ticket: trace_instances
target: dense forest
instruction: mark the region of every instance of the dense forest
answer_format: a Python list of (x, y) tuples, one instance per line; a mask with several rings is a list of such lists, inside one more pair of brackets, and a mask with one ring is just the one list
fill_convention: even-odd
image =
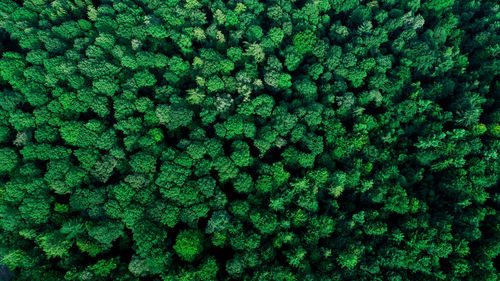
[(500, 279), (500, 3), (493, 0), (15, 0), (0, 0), (0, 279), (16, 281), (187, 281), (210, 280), (277, 281), (430, 281), (445, 280), (494, 281)]

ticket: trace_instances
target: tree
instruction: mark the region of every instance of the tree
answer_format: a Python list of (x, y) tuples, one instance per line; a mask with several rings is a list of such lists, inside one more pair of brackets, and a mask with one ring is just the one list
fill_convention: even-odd
[(295, 71), (299, 66), (303, 58), (300, 51), (294, 46), (289, 48), (286, 51), (285, 61), (285, 65), (289, 71)]
[(217, 211), (212, 214), (212, 215), (207, 224), (205, 231), (205, 233), (210, 234), (221, 231), (225, 230), (228, 226), (230, 219), (230, 215), (225, 211)]
[(249, 145), (245, 142), (239, 141), (233, 143), (233, 152), (231, 155), (231, 159), (236, 165), (237, 166), (242, 167), (249, 166), (251, 163), (251, 159)]
[(500, 178), (499, 44), (498, 1), (396, 0), (232, 1), (196, 0), (141, 1), (87, 0), (24, 1), (0, 0), (0, 277), (6, 267), (12, 280), (118, 280), (243, 280), (247, 281), (380, 280), (496, 280), (500, 238), (498, 234), (500, 198), (497, 191)]
[(318, 39), (317, 38), (316, 34), (311, 30), (305, 30), (294, 35), (293, 40), (293, 44), (300, 53), (304, 54), (312, 51)]
[(156, 158), (153, 156), (149, 154), (143, 153), (140, 152), (131, 156), (130, 164), (132, 168), (133, 171), (137, 173), (147, 173), (152, 172), (156, 170)]
[(214, 92), (222, 90), (224, 87), (224, 82), (217, 76), (213, 76), (209, 78), (207, 82), (207, 90), (210, 92)]
[(193, 111), (192, 111), (185, 107), (172, 105), (159, 105), (156, 109), (156, 116), (161, 124), (164, 124), (169, 130), (174, 130), (182, 126), (186, 126), (191, 122), (193, 115)]
[(1, 148), (0, 151), (0, 172), (9, 172), (13, 170), (16, 167), (19, 160), (17, 153), (13, 149), (9, 148)]
[(273, 98), (271, 96), (267, 95), (261, 95), (252, 100), (252, 104), (254, 108), (254, 110), (256, 114), (265, 118), (270, 116), (275, 103)]
[(312, 101), (316, 99), (317, 95), (317, 87), (314, 83), (309, 80), (302, 80), (296, 84), (296, 88), (301, 97), (307, 101)]
[(192, 262), (202, 253), (204, 248), (203, 243), (203, 234), (196, 230), (188, 229), (190, 230), (184, 230), (179, 233), (174, 244), (173, 248), (176, 252), (180, 258), (188, 262)]
[(137, 72), (134, 76), (135, 79), (138, 87), (146, 87), (153, 86), (156, 82), (157, 81), (154, 75), (149, 72), (150, 71), (145, 70), (141, 72)]

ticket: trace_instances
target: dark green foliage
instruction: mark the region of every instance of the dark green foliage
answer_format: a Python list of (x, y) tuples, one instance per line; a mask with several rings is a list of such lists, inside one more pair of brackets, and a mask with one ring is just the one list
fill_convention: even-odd
[(0, 0), (0, 279), (37, 281), (238, 280), (248, 281), (445, 280), (495, 281), (499, 279), (500, 211), (499, 181), (500, 173), (500, 5), (494, 0), (307, 0), (301, 1), (131, 0)]
[(15, 150), (11, 148), (1, 148), (0, 151), (0, 172), (9, 172), (13, 170), (15, 168), (19, 161), (18, 156)]

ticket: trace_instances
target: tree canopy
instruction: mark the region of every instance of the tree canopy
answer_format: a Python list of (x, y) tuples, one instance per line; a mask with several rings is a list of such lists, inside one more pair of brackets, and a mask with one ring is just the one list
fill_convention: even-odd
[(500, 278), (500, 4), (493, 0), (166, 0), (0, 0), (0, 279), (16, 281), (105, 281), (184, 281), (213, 280), (274, 281), (407, 280), (494, 281)]

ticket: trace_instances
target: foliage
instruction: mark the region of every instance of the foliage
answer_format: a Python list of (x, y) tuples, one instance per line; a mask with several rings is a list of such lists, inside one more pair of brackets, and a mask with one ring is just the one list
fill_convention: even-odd
[(302, 1), (130, 0), (1, 0), (0, 9), (0, 280), (128, 281), (151, 280), (337, 281), (342, 280), (497, 280), (500, 249), (500, 198), (498, 191), (500, 172), (500, 7), (496, 1), (450, 0), (306, 0)]
[(196, 230), (185, 230), (180, 232), (176, 239), (173, 249), (178, 253), (179, 257), (186, 261), (190, 262), (194, 261), (195, 258), (200, 255), (203, 250), (203, 234)]

